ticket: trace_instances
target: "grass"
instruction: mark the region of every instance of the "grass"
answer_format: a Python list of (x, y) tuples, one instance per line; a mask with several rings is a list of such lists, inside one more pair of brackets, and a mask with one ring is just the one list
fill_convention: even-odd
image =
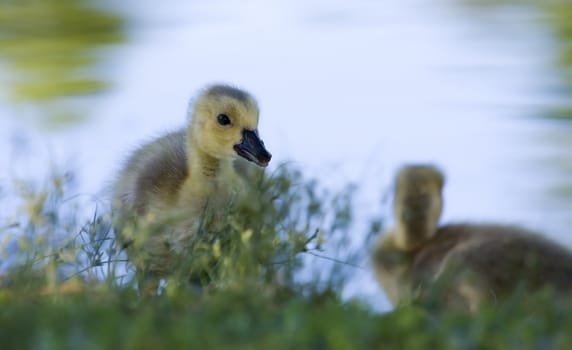
[[(3, 275), (3, 286), (0, 290), (0, 343), (3, 349), (169, 349), (174, 348), (231, 349), (471, 349), (475, 348), (532, 349), (567, 348), (572, 346), (572, 303), (557, 305), (546, 295), (514, 301), (484, 309), (477, 315), (444, 312), (430, 305), (405, 305), (387, 313), (376, 313), (366, 304), (357, 300), (343, 300), (340, 295), (354, 269), (347, 264), (335, 264), (325, 278), (300, 280), (297, 275), (307, 267), (309, 252), (338, 258), (335, 247), (348, 244), (344, 240), (352, 231), (353, 189), (349, 187), (339, 193), (330, 193), (292, 167), (283, 165), (271, 176), (256, 172), (249, 175), (256, 185), (253, 193), (259, 200), (236, 205), (230, 209), (222, 229), (214, 236), (199, 241), (188, 254), (193, 258), (180, 265), (202, 272), (208, 278), (196, 280), (195, 285), (180, 282), (175, 273), (159, 296), (140, 296), (135, 287), (132, 269), (115, 242), (109, 220), (103, 212), (96, 213), (83, 223), (78, 217), (77, 210), (66, 196), (69, 185), (65, 177), (54, 177), (45, 190), (35, 191), (23, 185), (20, 213), (16, 221), (4, 226), (2, 235), (13, 235), (19, 248), (11, 253), (12, 267)], [(379, 217), (373, 220), (379, 228)], [(366, 255), (365, 247), (359, 254)]]
[(569, 331), (571, 326), (570, 305), (552, 306), (545, 300), (538, 304), (516, 304), (485, 310), (476, 316), (446, 313), (431, 315), (414, 306), (406, 306), (386, 314), (372, 314), (364, 304), (340, 301), (333, 293), (312, 294), (306, 297), (293, 295), (281, 298), (265, 296), (244, 288), (236, 290), (222, 290), (197, 296), (189, 295), (164, 296), (151, 299), (139, 299), (128, 290), (109, 291), (106, 295), (88, 293), (62, 298), (55, 296), (34, 301), (24, 298), (3, 299), (0, 315), (0, 337), (4, 349), (40, 348), (45, 349), (116, 349), (162, 349), (181, 348), (226, 349), (423, 349), (429, 348), (450, 349), (567, 349), (572, 343)]

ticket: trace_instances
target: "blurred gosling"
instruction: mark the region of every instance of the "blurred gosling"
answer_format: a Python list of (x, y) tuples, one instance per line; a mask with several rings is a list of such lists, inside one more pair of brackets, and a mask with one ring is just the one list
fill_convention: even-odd
[(431, 165), (410, 165), (402, 168), (396, 176), (394, 206), (395, 228), (386, 231), (374, 247), (372, 254), (372, 262), (376, 277), (392, 303), (396, 305), (413, 300), (436, 301), (448, 308), (476, 312), (483, 303), (492, 303), (504, 300), (518, 292), (530, 293), (549, 288), (561, 296), (572, 292), (572, 253), (566, 249), (536, 233), (518, 227), (480, 224), (453, 224), (437, 227), (442, 210), (444, 177), (441, 171)]
[(191, 107), (189, 125), (184, 129), (169, 133), (142, 146), (129, 157), (113, 188), (113, 202), (118, 238), (126, 246), (129, 259), (135, 263), (140, 279), (153, 281), (148, 288), (156, 290), (157, 278), (168, 276), (176, 266), (175, 258), (187, 250), (203, 219), (207, 208), (220, 217), (224, 208), (244, 187), (243, 179), (235, 171), (232, 162), (240, 157), (265, 168), (272, 158), (258, 134), (259, 109), (256, 100), (248, 92), (226, 85), (212, 85), (200, 92)]

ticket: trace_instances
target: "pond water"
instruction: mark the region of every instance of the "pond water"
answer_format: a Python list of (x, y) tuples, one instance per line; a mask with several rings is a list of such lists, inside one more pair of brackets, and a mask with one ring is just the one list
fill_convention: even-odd
[[(58, 131), (43, 131), (17, 116), (24, 109), (5, 102), (0, 103), (0, 168), (11, 170), (0, 175), (0, 187), (6, 187), (14, 177), (43, 179), (49, 162), (77, 171), (82, 194), (102, 194), (129, 151), (147, 139), (184, 124), (189, 97), (207, 83), (225, 81), (247, 88), (259, 99), (262, 110), (260, 132), (274, 156), (273, 164), (290, 160), (334, 189), (353, 181), (361, 187), (357, 197), (358, 220), (364, 227), (368, 217), (381, 211), (388, 215), (387, 195), (395, 169), (406, 162), (434, 162), (444, 169), (448, 177), (443, 221), (469, 220), (514, 223), (540, 229), (567, 244), (572, 244), (566, 230), (572, 223), (572, 202), (557, 190), (571, 185), (564, 166), (572, 164), (572, 124), (541, 118), (547, 107), (559, 102), (559, 79), (551, 67), (554, 51), (552, 39), (533, 12), (515, 6), (489, 15), (468, 11), (454, 2), (410, 0), (308, 1), (219, 0), (215, 1), (174, 1), (160, 10), (151, 2), (126, 2), (123, 6), (135, 24), (128, 33), (128, 44), (113, 49), (107, 66), (116, 82), (113, 91), (89, 99), (90, 120)], [(389, 307), (368, 269), (356, 271), (356, 283), (345, 292), (365, 298), (381, 309)], [(10, 204), (5, 200), (1, 210), (10, 211)]]

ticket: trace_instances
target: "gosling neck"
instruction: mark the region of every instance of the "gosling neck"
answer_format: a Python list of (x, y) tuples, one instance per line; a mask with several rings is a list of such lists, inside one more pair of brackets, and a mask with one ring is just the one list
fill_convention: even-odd
[(422, 244), (425, 240), (427, 236), (424, 229), (410, 224), (397, 221), (395, 225), (393, 232), (393, 244), (402, 251), (407, 252), (412, 252), (416, 250), (418, 246)]
[[(219, 159), (205, 152), (194, 142), (191, 139), (188, 148), (188, 163), (189, 173), (191, 174), (191, 178), (195, 178), (203, 180), (213, 179), (220, 173), (221, 167), (224, 160)], [(205, 184), (201, 180), (200, 183)]]

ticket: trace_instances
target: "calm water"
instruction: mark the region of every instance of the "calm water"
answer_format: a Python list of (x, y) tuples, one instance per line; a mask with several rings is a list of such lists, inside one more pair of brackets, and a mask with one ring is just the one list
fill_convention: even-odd
[[(109, 67), (117, 81), (114, 91), (90, 100), (91, 121), (59, 132), (43, 132), (15, 116), (23, 110), (5, 102), (0, 105), (0, 167), (11, 171), (0, 175), (0, 186), (9, 185), (12, 177), (43, 178), (48, 163), (77, 170), (82, 193), (99, 194), (108, 185), (127, 153), (143, 141), (184, 124), (189, 97), (208, 82), (225, 81), (247, 88), (258, 97), (262, 109), (260, 131), (277, 164), (288, 159), (296, 164), (334, 188), (351, 181), (361, 184), (358, 199), (359, 222), (364, 227), (367, 217), (380, 211), (388, 214), (387, 201), (382, 201), (396, 168), (405, 162), (431, 161), (441, 166), (448, 175), (444, 221), (471, 219), (521, 224), (542, 229), (565, 243), (572, 244), (566, 230), (572, 223), (572, 200), (556, 195), (555, 189), (570, 183), (560, 163), (572, 164), (572, 124), (536, 118), (557, 101), (558, 79), (551, 67), (553, 44), (546, 29), (536, 19), (533, 13), (515, 7), (489, 15), (472, 13), (455, 4), (437, 0), (341, 1), (221, 1), (172, 2), (168, 8), (156, 10), (150, 1), (128, 9), (136, 24), (130, 35), (130, 44), (113, 50)], [(356, 270), (357, 282), (346, 294), (363, 296), (382, 309), (388, 306), (368, 270)], [(1, 210), (10, 212), (10, 204), (5, 200)]]

